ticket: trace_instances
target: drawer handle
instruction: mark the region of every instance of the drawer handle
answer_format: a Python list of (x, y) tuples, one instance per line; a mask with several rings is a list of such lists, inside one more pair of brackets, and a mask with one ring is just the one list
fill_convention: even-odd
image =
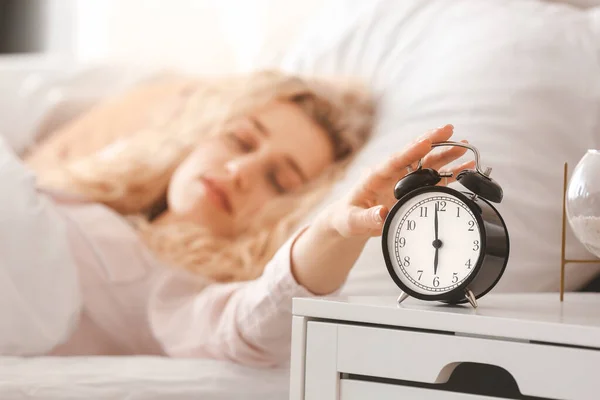
[(514, 399), (521, 399), (523, 396), (514, 377), (505, 369), (501, 367), (489, 364), (469, 362), (457, 362), (446, 365), (442, 370), (436, 381), (441, 383), (432, 385), (440, 389), (456, 392), (490, 396), (496, 396)]

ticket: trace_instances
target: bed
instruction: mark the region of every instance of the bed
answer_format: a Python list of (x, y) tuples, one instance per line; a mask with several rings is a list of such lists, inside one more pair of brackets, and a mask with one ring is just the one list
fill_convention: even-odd
[[(380, 101), (380, 122), (373, 140), (323, 205), (348, 188), (362, 169), (424, 130), (450, 121), (483, 152), (483, 162), (494, 167), (493, 176), (504, 185), (506, 199), (503, 211), (512, 236), (512, 263), (495, 291), (558, 291), (561, 173), (564, 160), (574, 165), (588, 148), (600, 146), (600, 10), (593, 8), (595, 1), (575, 1), (576, 6), (532, 0), (430, 0), (353, 2), (333, 1), (310, 20), (284, 53), (249, 61), (253, 68), (276, 67), (303, 74), (348, 74), (360, 76), (372, 85)], [(0, 399), (71, 399), (80, 398), (113, 399), (287, 399), (288, 375), (287, 369), (255, 369), (209, 360), (186, 360), (145, 357), (122, 357), (64, 358), (36, 357), (32, 358), (0, 358)], [(157, 71), (124, 68), (109, 65), (75, 66), (58, 61), (0, 63), (0, 134), (4, 134), (18, 151), (27, 147), (36, 135), (64, 122), (108, 94), (154, 75)], [(341, 295), (396, 295), (397, 289), (384, 270), (378, 240), (370, 241), (354, 269)], [(568, 290), (574, 290), (599, 271), (587, 267), (567, 276)], [(568, 251), (574, 258), (586, 258), (588, 253), (570, 235)]]
[(50, 400), (101, 399), (159, 400), (208, 399), (218, 399), (279, 400), (288, 398), (289, 371), (285, 369), (263, 370), (244, 367), (225, 362), (206, 360), (168, 359), (156, 357), (79, 357), (69, 358), (47, 357), (29, 359), (5, 357), (0, 359), (0, 397), (4, 400), (31, 398)]

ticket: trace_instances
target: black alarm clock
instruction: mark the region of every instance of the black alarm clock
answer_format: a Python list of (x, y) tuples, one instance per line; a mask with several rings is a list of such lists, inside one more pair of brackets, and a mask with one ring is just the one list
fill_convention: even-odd
[(422, 168), (420, 160), (418, 167), (397, 182), (393, 193), (397, 201), (390, 211), (385, 221), (382, 236), (382, 249), (388, 271), (395, 284), (403, 291), (398, 298), (398, 305), (410, 296), (422, 300), (439, 301), (450, 304), (470, 303), (476, 309), (478, 299), (493, 289), (504, 273), (509, 257), (509, 235), (505, 222), (492, 203), (500, 203), (504, 195), (501, 186), (490, 177), (491, 168), (481, 169), (479, 151), (473, 146), (464, 142), (448, 142), (433, 143), (433, 147), (444, 146), (458, 146), (472, 150), (475, 158), (475, 170), (467, 169), (457, 174), (456, 179), (467, 191), (458, 190), (443, 186), (435, 186), (445, 177), (451, 177), (453, 173), (442, 173), (430, 168)]

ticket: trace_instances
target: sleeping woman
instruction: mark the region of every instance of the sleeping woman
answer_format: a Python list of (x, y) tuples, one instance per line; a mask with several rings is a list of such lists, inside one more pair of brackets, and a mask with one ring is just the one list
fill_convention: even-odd
[(0, 237), (0, 354), (105, 355), (144, 354), (222, 359), (254, 366), (276, 366), (289, 361), (292, 297), (333, 295), (339, 291), (368, 239), (380, 235), (384, 219), (393, 202), (394, 183), (422, 158), (425, 166), (454, 172), (471, 165), (448, 166), (465, 152), (460, 147), (431, 153), (433, 142), (449, 140), (454, 131), (451, 125), (431, 130), (371, 169), (349, 193), (315, 215), (308, 224), (299, 225), (337, 179), (371, 135), (376, 109), (367, 91), (354, 84), (304, 78), (273, 72), (261, 72), (242, 77), (211, 81), (175, 76), (145, 83), (100, 104), (44, 138), (20, 160), (0, 141), (0, 221), (11, 226), (11, 234)]

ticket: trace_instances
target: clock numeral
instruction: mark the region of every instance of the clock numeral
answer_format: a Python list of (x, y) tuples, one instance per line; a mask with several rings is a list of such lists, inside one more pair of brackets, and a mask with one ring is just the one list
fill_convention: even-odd
[(460, 218), (460, 206), (457, 206), (457, 212), (456, 217), (459, 218)]
[(428, 208), (426, 207), (420, 207), (420, 217), (425, 217), (426, 219), (428, 215)]
[(469, 260), (465, 263), (465, 267), (466, 266), (469, 268), (467, 269), (471, 269), (472, 266), (471, 259), (467, 259)]
[(474, 240), (473, 245), (473, 251), (475, 251), (479, 250), (480, 246), (479, 247), (479, 242), (478, 240)]
[(472, 220), (468, 222), (469, 227), (468, 231), (474, 231), (474, 229), (475, 221)]
[(456, 272), (454, 273), (453, 274), (452, 279), (452, 283), (454, 283), (458, 282), (458, 277)]
[(418, 270), (417, 273), (419, 274), (418, 279), (420, 282), (423, 272), (423, 270)]
[(415, 230), (416, 226), (416, 222), (413, 220), (408, 220), (407, 223), (407, 230), (412, 231), (410, 230)]
[(410, 266), (410, 257), (408, 256), (406, 256), (404, 257), (403, 266), (406, 267)]
[(402, 248), (404, 247), (406, 243), (406, 239), (404, 237), (400, 237), (399, 240), (399, 247)]
[(433, 285), (434, 287), (438, 287), (439, 285), (439, 280), (438, 276), (435, 276), (433, 280)]
[(440, 201), (438, 202), (437, 203), (438, 211), (441, 212), (445, 212), (446, 210), (446, 201)]

